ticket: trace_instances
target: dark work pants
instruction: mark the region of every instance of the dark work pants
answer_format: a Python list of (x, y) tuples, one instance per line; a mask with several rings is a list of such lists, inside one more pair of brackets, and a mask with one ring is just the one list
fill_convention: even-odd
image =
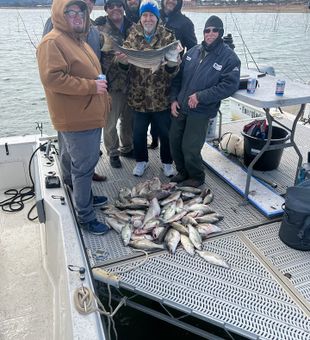
[(172, 159), (170, 151), (169, 136), (169, 131), (171, 120), (170, 110), (166, 110), (159, 112), (142, 112), (134, 111), (134, 128), (133, 135), (134, 151), (135, 157), (137, 162), (148, 161), (147, 137), (147, 133), (148, 127), (150, 123), (155, 123), (156, 127), (158, 128), (158, 132), (160, 140), (160, 156), (162, 163), (172, 164)]
[(152, 125), (151, 126), (150, 133), (152, 137), (152, 143), (156, 143), (154, 144), (158, 143), (159, 134), (158, 133), (158, 128), (154, 122), (150, 124)]
[(176, 166), (177, 171), (181, 174), (187, 176), (192, 179), (203, 181), (205, 176), (201, 154), (201, 150), (205, 142), (206, 135), (209, 119), (204, 115), (184, 115), (181, 112), (177, 118), (173, 117), (172, 116), (170, 132), (170, 141), (171, 153)]

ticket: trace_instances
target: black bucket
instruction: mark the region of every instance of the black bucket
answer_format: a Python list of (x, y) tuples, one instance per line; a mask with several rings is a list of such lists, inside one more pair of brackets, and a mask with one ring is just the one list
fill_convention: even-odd
[(279, 236), (280, 240), (290, 247), (296, 249), (304, 251), (309, 251), (310, 249), (310, 228), (304, 228), (304, 230), (303, 231), (303, 226), (298, 224), (291, 224), (288, 220), (287, 216), (284, 216), (279, 231)]
[[(248, 166), (267, 142), (267, 139), (262, 139), (254, 137), (242, 132), (242, 134), (244, 137), (244, 165)], [(263, 171), (274, 170), (279, 166), (283, 151), (283, 149), (273, 150), (265, 151), (263, 155), (259, 159), (254, 166), (253, 169)], [(270, 145), (281, 144), (285, 142), (288, 138), (288, 131), (280, 127), (272, 126), (272, 133)]]
[(287, 188), (284, 207), (284, 216), (279, 231), (279, 236), (282, 241), (290, 247), (300, 250), (309, 251), (310, 249), (310, 207), (309, 203), (310, 191), (310, 180), (306, 180), (293, 187)]

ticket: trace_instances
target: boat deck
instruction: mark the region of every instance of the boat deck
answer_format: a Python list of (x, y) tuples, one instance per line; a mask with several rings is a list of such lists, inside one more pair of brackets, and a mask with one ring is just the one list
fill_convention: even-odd
[[(25, 210), (13, 213), (6, 213), (1, 210), (0, 215), (0, 266), (1, 270), (0, 291), (1, 310), (0, 313), (0, 340), (21, 339), (40, 339), (44, 340), (53, 339), (53, 314), (52, 287), (43, 264), (43, 255), (44, 247), (39, 223), (28, 220), (26, 216), (28, 211), (35, 202), (34, 199), (25, 203)], [(0, 201), (7, 198), (0, 195)]]
[[(222, 227), (223, 232), (204, 241), (204, 248), (222, 255), (230, 265), (230, 269), (210, 265), (197, 256), (191, 257), (180, 247), (174, 256), (165, 251), (152, 252), (146, 260), (144, 255), (124, 246), (119, 235), (114, 230), (103, 236), (94, 236), (82, 231), (84, 242), (92, 268), (100, 268), (117, 275), (116, 281), (102, 277), (98, 279), (122, 290), (120, 294), (126, 295), (137, 307), (136, 295), (157, 303), (165, 309), (170, 308), (183, 314), (184, 318), (177, 320), (166, 311), (171, 321), (204, 337), (208, 337), (208, 333), (186, 324), (186, 317), (190, 316), (210, 324), (223, 328), (228, 332), (253, 339), (310, 339), (310, 269), (309, 252), (297, 251), (286, 246), (278, 237), (279, 219), (268, 219), (218, 176), (206, 167), (205, 185), (214, 192), (214, 200), (210, 205), (216, 212), (226, 216), (218, 225)], [(142, 179), (132, 176), (134, 160), (122, 158), (123, 167), (119, 169), (111, 168), (107, 157), (103, 155), (97, 168), (97, 172), (107, 174), (108, 180), (102, 183), (94, 184), (94, 194), (106, 194), (112, 202), (121, 187), (131, 188), (139, 182), (158, 176), (162, 182), (169, 182), (160, 170), (159, 150), (149, 150), (150, 165)], [(276, 191), (283, 195), (287, 187), (292, 185), (295, 174), (296, 157), (292, 148), (284, 149), (280, 167), (276, 170), (265, 172), (258, 172), (260, 176), (277, 184)], [(309, 128), (298, 124), (296, 135), (296, 139), (305, 160), (310, 143)], [(240, 132), (245, 122), (236, 122), (223, 125), (223, 131)], [(98, 218), (104, 221), (103, 212), (98, 208)], [(141, 303), (140, 309), (150, 313), (149, 309)], [(153, 315), (163, 318), (154, 310)]]

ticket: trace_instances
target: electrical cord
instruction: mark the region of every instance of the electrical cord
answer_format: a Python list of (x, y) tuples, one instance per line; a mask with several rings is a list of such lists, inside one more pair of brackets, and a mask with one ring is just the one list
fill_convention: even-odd
[[(25, 206), (24, 202), (25, 202), (31, 199), (35, 196), (34, 183), (31, 171), (31, 164), (34, 156), (36, 152), (42, 148), (45, 145), (49, 142), (45, 142), (45, 143), (36, 148), (32, 154), (29, 161), (28, 166), (28, 171), (30, 180), (32, 185), (30, 186), (26, 186), (19, 190), (15, 189), (9, 189), (4, 192), (4, 194), (10, 196), (10, 197), (0, 202), (0, 206), (4, 212), (17, 212), (23, 210)], [(35, 220), (39, 216), (31, 217), (30, 216), (32, 212), (36, 206), (36, 204), (34, 204), (29, 211), (26, 217), (31, 221)]]

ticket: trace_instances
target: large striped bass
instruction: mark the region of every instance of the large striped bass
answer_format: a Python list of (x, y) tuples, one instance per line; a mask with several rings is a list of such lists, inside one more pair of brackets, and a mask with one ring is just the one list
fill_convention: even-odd
[(153, 73), (163, 64), (165, 63), (165, 55), (168, 51), (176, 49), (180, 52), (184, 49), (181, 47), (180, 41), (176, 41), (166, 46), (158, 49), (139, 50), (131, 49), (122, 47), (115, 43), (113, 45), (113, 49), (126, 55), (128, 59), (128, 63), (132, 64), (138, 67), (151, 69)]

